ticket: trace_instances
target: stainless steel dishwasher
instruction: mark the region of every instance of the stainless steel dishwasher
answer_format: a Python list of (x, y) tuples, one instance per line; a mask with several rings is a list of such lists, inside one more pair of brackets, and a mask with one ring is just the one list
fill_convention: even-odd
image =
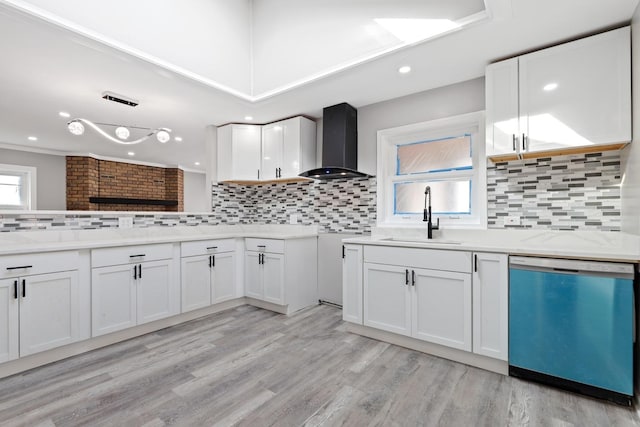
[(557, 259), (522, 257), (510, 257), (509, 280), (509, 371), (510, 375), (553, 385), (581, 393), (610, 400), (620, 404), (630, 405), (633, 397), (635, 321), (634, 284), (634, 264), (629, 264)]

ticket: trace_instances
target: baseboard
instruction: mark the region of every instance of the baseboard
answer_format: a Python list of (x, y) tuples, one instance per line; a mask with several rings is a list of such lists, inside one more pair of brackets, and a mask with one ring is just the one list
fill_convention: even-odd
[(378, 340), (425, 353), (446, 359), (476, 367), (504, 375), (508, 375), (509, 367), (507, 361), (504, 361), (432, 343), (365, 326), (352, 323), (347, 323), (347, 331)]

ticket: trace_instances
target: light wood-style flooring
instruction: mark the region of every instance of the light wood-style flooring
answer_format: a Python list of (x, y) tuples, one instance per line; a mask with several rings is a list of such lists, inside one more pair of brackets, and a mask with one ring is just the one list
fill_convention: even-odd
[(181, 426), (234, 425), (253, 426), (433, 426), (640, 426), (638, 414), (634, 410), (489, 372), (345, 332), (340, 310), (327, 306), (316, 306), (289, 317), (248, 306), (242, 306), (0, 380), (0, 426), (152, 426), (175, 425)]

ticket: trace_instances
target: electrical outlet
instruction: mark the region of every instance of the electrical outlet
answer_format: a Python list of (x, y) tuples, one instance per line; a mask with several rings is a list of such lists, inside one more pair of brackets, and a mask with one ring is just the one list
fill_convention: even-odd
[(133, 228), (133, 217), (119, 217), (118, 220), (118, 227), (121, 228)]
[(289, 217), (289, 223), (293, 225), (297, 224), (298, 222), (297, 214), (291, 214)]
[(517, 216), (507, 216), (506, 218), (505, 216), (504, 224), (514, 226), (521, 225), (521, 218)]

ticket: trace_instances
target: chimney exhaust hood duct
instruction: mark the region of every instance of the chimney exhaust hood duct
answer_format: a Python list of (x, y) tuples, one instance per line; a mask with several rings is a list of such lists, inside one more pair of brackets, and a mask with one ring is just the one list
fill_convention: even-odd
[(298, 176), (319, 179), (327, 179), (369, 177), (370, 175), (357, 171), (357, 109), (346, 103), (323, 108), (323, 134), (322, 167), (304, 172)]

